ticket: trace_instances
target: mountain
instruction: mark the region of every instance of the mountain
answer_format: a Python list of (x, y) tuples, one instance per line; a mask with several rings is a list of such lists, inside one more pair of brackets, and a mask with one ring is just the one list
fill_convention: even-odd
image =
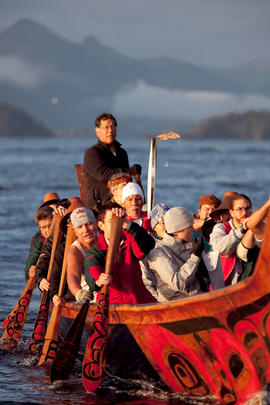
[(102, 111), (112, 110), (117, 94), (127, 88), (131, 88), (141, 81), (151, 86), (167, 89), (244, 92), (245, 88), (237, 82), (214, 69), (209, 69), (174, 59), (165, 58), (151, 59), (136, 59), (121, 54), (99, 42), (95, 37), (87, 37), (80, 43), (73, 43), (62, 38), (51, 32), (43, 26), (29, 19), (23, 19), (0, 33), (0, 62), (2, 66), (0, 73), (0, 101), (22, 108), (40, 119), (53, 129), (60, 129), (78, 126), (89, 126), (89, 121)]
[(229, 80), (235, 79), (238, 84), (244, 88), (246, 92), (256, 94), (262, 94), (270, 98), (270, 55), (263, 59), (252, 62), (245, 64), (240, 65), (230, 69), (222, 70), (223, 75)]
[(4, 104), (0, 104), (0, 137), (51, 137), (55, 135), (49, 130), (41, 123), (36, 121), (23, 111)]
[[(270, 97), (270, 71), (266, 61), (260, 71), (261, 75), (255, 65), (244, 66), (226, 70), (206, 68), (172, 58), (159, 58), (137, 59), (126, 56), (104, 45), (96, 38), (92, 36), (87, 37), (80, 43), (74, 43), (58, 36), (40, 24), (28, 19), (22, 19), (0, 33), (0, 101), (24, 110), (43, 122), (55, 131), (61, 132), (75, 128), (87, 128), (102, 111), (114, 111), (118, 96), (128, 90), (136, 89), (137, 83), (143, 83), (151, 88), (155, 88), (173, 91), (179, 90), (184, 91), (223, 92), (243, 95), (249, 92), (259, 93)], [(179, 114), (172, 120), (159, 118), (158, 122), (166, 126), (173, 122), (182, 123), (186, 127), (187, 121), (180, 108)], [(127, 126), (122, 127), (125, 134), (130, 130), (127, 118), (121, 110), (117, 112), (117, 116), (127, 122)], [(136, 117), (143, 122), (154, 123), (156, 119), (146, 112), (144, 117)], [(133, 115), (135, 121), (136, 110)]]
[(199, 138), (226, 139), (250, 139), (258, 141), (259, 140), (270, 140), (270, 112), (266, 111), (248, 111), (240, 113), (231, 113), (223, 116), (211, 118), (190, 130), (187, 130), (185, 134), (185, 139), (190, 138), (195, 139)]

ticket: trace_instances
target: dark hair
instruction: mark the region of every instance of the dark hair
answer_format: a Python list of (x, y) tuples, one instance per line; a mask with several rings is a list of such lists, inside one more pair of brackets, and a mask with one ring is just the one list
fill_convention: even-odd
[(43, 220), (48, 218), (52, 218), (54, 210), (49, 206), (45, 206), (38, 208), (36, 211), (34, 219), (37, 224), (38, 224), (40, 220)]
[(112, 209), (117, 207), (120, 208), (120, 205), (116, 203), (113, 201), (109, 201), (100, 207), (99, 210), (97, 220), (103, 222), (104, 222), (104, 218), (107, 210), (112, 210)]
[(115, 118), (112, 114), (108, 113), (102, 113), (102, 114), (97, 117), (96, 116), (95, 123), (95, 127), (98, 128), (100, 127), (101, 120), (102, 121), (110, 119), (113, 120), (116, 127), (117, 127), (117, 122)]
[(125, 181), (127, 182), (131, 182), (132, 180), (132, 178), (130, 174), (126, 171), (122, 171), (118, 173), (111, 176), (112, 177), (108, 180), (107, 185), (109, 189), (114, 186), (117, 186)]
[(230, 203), (230, 209), (233, 209), (234, 205), (234, 201), (241, 200), (239, 199), (244, 199), (248, 201), (250, 205), (250, 207), (252, 207), (252, 203), (250, 199), (247, 195), (243, 194), (240, 194), (236, 195), (232, 197), (231, 196)]

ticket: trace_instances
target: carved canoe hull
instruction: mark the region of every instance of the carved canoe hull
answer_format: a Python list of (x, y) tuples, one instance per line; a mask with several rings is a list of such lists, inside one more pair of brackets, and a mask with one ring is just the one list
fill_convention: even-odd
[[(270, 380), (270, 284), (269, 280), (270, 268), (270, 220), (268, 225), (258, 261), (253, 275), (234, 286), (184, 299), (163, 303), (143, 305), (120, 305), (110, 306), (109, 313), (109, 323), (126, 325), (151, 364), (170, 389), (175, 392), (184, 392), (194, 395), (213, 395), (226, 404), (240, 404), (246, 401), (250, 395), (260, 391)], [(73, 318), (77, 315), (80, 305), (73, 303), (67, 303), (62, 310), (62, 317)], [(86, 321), (89, 326), (92, 322), (95, 311), (95, 305), (91, 305), (88, 312)]]

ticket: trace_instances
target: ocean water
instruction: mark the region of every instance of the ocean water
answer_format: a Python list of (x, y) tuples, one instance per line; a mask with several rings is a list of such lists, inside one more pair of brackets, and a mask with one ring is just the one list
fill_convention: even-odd
[[(95, 142), (94, 137), (75, 139), (16, 139), (0, 138), (0, 263), (1, 267), (0, 288), (0, 319), (1, 323), (17, 302), (25, 285), (24, 268), (31, 238), (37, 230), (33, 218), (36, 207), (42, 202), (43, 195), (49, 191), (55, 191), (63, 198), (79, 196), (79, 192), (74, 167), (75, 163), (82, 163), (85, 149)], [(221, 198), (226, 191), (235, 191), (247, 194), (251, 199), (256, 209), (267, 200), (270, 192), (270, 142), (233, 141), (186, 141), (180, 140), (157, 141), (158, 158), (155, 202), (187, 207), (192, 213), (197, 211), (200, 196), (204, 194), (214, 194)], [(118, 380), (106, 375), (104, 385), (94, 394), (85, 392), (81, 382), (80, 373), (75, 371), (70, 380), (64, 384), (51, 384), (43, 369), (35, 366), (35, 360), (24, 353), (28, 346), (40, 300), (39, 292), (35, 289), (30, 305), (22, 336), (16, 350), (11, 353), (0, 350), (0, 403), (67, 404), (144, 404), (148, 405), (179, 404), (219, 404), (214, 399), (193, 397), (172, 393), (143, 380)], [(139, 163), (143, 166), (142, 183), (146, 192), (147, 169), (150, 143), (149, 139), (118, 139), (129, 153), (130, 163)], [(249, 404), (266, 403), (266, 392), (258, 393), (258, 402), (253, 399)]]

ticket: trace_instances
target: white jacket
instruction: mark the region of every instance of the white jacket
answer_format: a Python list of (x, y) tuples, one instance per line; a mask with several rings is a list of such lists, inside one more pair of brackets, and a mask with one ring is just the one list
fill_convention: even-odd
[[(144, 265), (142, 269), (143, 274), (143, 278), (149, 291), (154, 295), (153, 291), (156, 290), (155, 296), (159, 302), (185, 297), (189, 295), (194, 295), (201, 292), (200, 285), (196, 273), (198, 266), (200, 262), (200, 258), (193, 254), (190, 254), (192, 249), (192, 242), (186, 243), (167, 234), (165, 234), (163, 239), (156, 244), (155, 248), (151, 250), (144, 261)], [(147, 286), (146, 279), (148, 283)]]

